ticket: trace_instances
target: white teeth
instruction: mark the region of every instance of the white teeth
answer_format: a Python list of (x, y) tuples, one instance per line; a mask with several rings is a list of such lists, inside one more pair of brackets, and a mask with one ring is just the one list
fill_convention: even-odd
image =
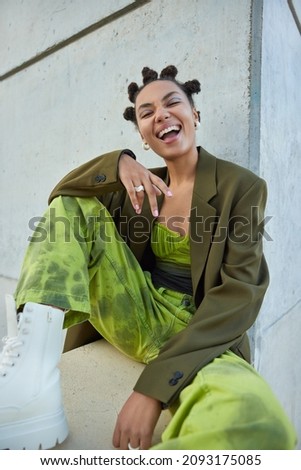
[(166, 134), (172, 131), (178, 131), (180, 130), (180, 126), (172, 125), (174, 126), (171, 126), (167, 128), (166, 128), (159, 132), (158, 136), (160, 139)]

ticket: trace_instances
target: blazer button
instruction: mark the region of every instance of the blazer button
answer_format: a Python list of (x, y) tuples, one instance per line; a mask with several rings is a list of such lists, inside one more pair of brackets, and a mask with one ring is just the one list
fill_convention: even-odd
[(172, 377), (169, 381), (169, 385), (173, 386), (177, 385), (179, 381), (183, 376), (184, 375), (183, 372), (179, 371), (178, 371), (174, 372), (174, 373)]
[(95, 178), (96, 183), (100, 183), (105, 181), (106, 179), (106, 175), (102, 174), (98, 175)]

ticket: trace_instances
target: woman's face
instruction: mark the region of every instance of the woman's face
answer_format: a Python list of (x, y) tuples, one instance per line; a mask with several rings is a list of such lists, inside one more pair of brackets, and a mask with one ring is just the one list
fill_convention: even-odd
[(148, 143), (154, 152), (166, 159), (187, 155), (191, 152), (195, 152), (196, 147), (195, 138), (195, 124), (198, 119), (198, 115), (195, 109), (191, 105), (185, 93), (176, 84), (171, 81), (165, 80), (159, 80), (150, 83), (143, 88), (137, 96), (135, 106), (137, 123), (143, 141)]

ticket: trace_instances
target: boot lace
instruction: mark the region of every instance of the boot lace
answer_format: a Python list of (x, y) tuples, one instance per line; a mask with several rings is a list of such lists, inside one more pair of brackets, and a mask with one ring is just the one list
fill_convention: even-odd
[[(17, 358), (20, 357), (20, 349), (23, 345), (23, 341), (21, 340), (19, 335), (20, 331), (20, 326), (23, 322), (19, 319), (17, 317), (14, 300), (11, 295), (7, 295), (6, 298), (7, 331), (8, 335), (3, 338), (2, 341), (4, 345), (2, 352), (0, 355), (0, 377), (5, 377), (9, 369), (14, 366)], [(25, 334), (29, 331), (23, 327), (22, 330), (22, 334)]]
[(4, 337), (2, 340), (4, 346), (1, 357), (0, 370), (0, 376), (5, 377), (7, 373), (9, 367), (13, 367), (15, 364), (16, 358), (20, 357), (19, 349), (24, 343), (17, 337)]

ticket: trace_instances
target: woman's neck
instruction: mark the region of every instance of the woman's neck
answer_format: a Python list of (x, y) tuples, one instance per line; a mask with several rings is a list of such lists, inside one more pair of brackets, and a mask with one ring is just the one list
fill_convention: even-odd
[(177, 159), (165, 161), (167, 166), (170, 180), (169, 186), (171, 190), (194, 182), (197, 164), (198, 159), (198, 155), (197, 150), (194, 155), (184, 156)]

